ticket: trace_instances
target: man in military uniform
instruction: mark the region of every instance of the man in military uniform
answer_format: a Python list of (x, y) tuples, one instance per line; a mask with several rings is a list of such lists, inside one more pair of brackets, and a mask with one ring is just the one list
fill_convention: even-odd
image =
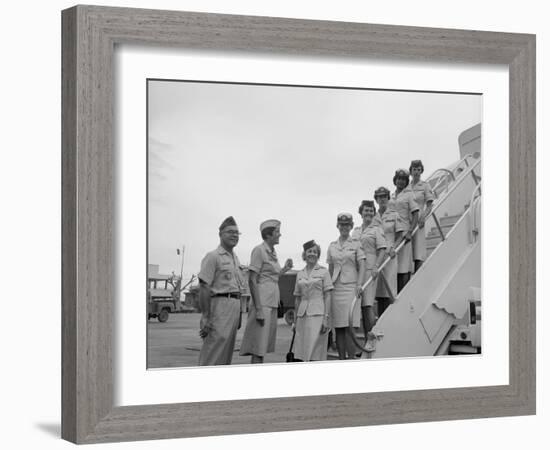
[(200, 283), (200, 291), (199, 295), (202, 314), (199, 333), (203, 340), (199, 361), (199, 366), (214, 365), (226, 365), (231, 364), (234, 349), (237, 330), (240, 324), (241, 308), (241, 289), (243, 284), (239, 260), (233, 250), (239, 240), (239, 231), (234, 218), (230, 216), (223, 221), (219, 228), (220, 244), (218, 248), (208, 253), (202, 261), (198, 276)]

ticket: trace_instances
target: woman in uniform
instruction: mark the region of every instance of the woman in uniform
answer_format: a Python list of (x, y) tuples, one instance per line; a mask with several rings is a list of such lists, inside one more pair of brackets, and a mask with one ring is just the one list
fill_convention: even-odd
[(377, 282), (378, 268), (385, 257), (387, 245), (382, 230), (378, 224), (372, 221), (377, 211), (372, 200), (363, 200), (358, 210), (363, 220), (362, 225), (355, 228), (352, 234), (352, 239), (357, 240), (360, 244), (363, 251), (366, 257), (365, 264), (365, 283), (372, 276), (373, 280), (362, 293), (361, 310), (362, 314), (364, 334), (367, 339), (367, 351), (372, 345), (372, 336), (370, 336), (370, 332), (376, 321), (373, 308), (374, 304)]
[(318, 262), (321, 252), (321, 247), (312, 240), (304, 243), (302, 257), (306, 264), (305, 268), (297, 273), (296, 283), (294, 292), (296, 317), (295, 322), (296, 335), (295, 340), (295, 358), (302, 361), (327, 360), (327, 354), (331, 292), (333, 286), (329, 272), (325, 267), (320, 266)]
[[(337, 217), (337, 227), (340, 233), (340, 237), (329, 245), (327, 259), (334, 288), (331, 301), (331, 321), (336, 333), (336, 343), (339, 359), (355, 358), (356, 348), (348, 329), (350, 324), (349, 318), (350, 310), (354, 297), (360, 297), (365, 274), (365, 262), (366, 258), (359, 242), (352, 239), (350, 233), (353, 227), (353, 221), (351, 213), (340, 213)], [(353, 327), (359, 327), (360, 317), (359, 311), (360, 302), (357, 301), (353, 316)]]
[(418, 225), (418, 229), (412, 238), (412, 251), (414, 263), (414, 271), (417, 272), (426, 258), (426, 236), (424, 227), (426, 218), (428, 217), (432, 209), (434, 198), (430, 185), (425, 181), (421, 180), (421, 175), (425, 171), (421, 160), (412, 160), (410, 166), (411, 182), (408, 188), (413, 192), (415, 200), (419, 208)]
[(393, 178), (393, 182), (396, 188), (393, 198), (395, 209), (398, 215), (398, 224), (397, 231), (403, 232), (403, 238), (407, 242), (398, 253), (398, 265), (397, 288), (398, 294), (410, 279), (411, 273), (413, 268), (411, 240), (412, 230), (416, 227), (418, 220), (418, 206), (415, 201), (413, 192), (405, 189), (409, 183), (409, 173), (404, 169), (398, 169)]
[(249, 267), (249, 284), (251, 296), (251, 300), (246, 327), (241, 345), (240, 356), (251, 355), (251, 364), (263, 363), (265, 354), (275, 352), (275, 346), (277, 327), (277, 312), (280, 296), (278, 282), (279, 276), (292, 268), (292, 260), (288, 258), (283, 268), (280, 267), (274, 246), (279, 243), (280, 234), (280, 220), (268, 220), (259, 225), (263, 243), (254, 248), (251, 255)]
[(401, 240), (403, 232), (397, 231), (398, 225), (398, 215), (395, 210), (393, 201), (390, 201), (390, 191), (385, 187), (380, 187), (374, 191), (374, 199), (378, 204), (379, 208), (378, 212), (373, 220), (382, 228), (387, 245), (386, 252), (390, 259), (386, 264), (382, 271), (387, 284), (391, 291), (391, 295), (388, 291), (382, 277), (378, 277), (377, 284), (376, 297), (378, 309), (378, 317), (381, 316), (389, 304), (391, 297), (397, 296), (397, 261), (395, 248)]

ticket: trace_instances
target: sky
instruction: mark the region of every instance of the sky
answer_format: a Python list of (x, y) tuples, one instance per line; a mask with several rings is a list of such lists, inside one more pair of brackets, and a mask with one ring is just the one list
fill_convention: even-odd
[(336, 215), (341, 212), (353, 213), (356, 227), (362, 222), (357, 210), (362, 199), (373, 199), (373, 190), (382, 185), (394, 191), (392, 179), (396, 169), (409, 167), (411, 159), (422, 159), (425, 169), (424, 178), (437, 169), (448, 166), (459, 159), (458, 135), (481, 121), (482, 95), (461, 94), (230, 84), (150, 80), (148, 86), (148, 263), (160, 265), (160, 273), (180, 272), (182, 260), (175, 250), (185, 245), (183, 273), (185, 280), (198, 273), (202, 257), (219, 245), (218, 227), (226, 216), (233, 215), (242, 234), (235, 250), (242, 264), (248, 264), (252, 248), (262, 242), (258, 225), (263, 221), (274, 217), (282, 222), (280, 243), (276, 248), (281, 263), (292, 257), (296, 269), (303, 268), (302, 243), (314, 238), (322, 247), (320, 263), (324, 264), (328, 244), (337, 238)]

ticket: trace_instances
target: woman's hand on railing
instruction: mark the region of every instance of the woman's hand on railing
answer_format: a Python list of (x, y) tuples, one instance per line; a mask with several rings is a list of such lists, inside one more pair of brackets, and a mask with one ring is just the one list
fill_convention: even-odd
[(356, 296), (357, 298), (361, 298), (362, 293), (363, 289), (363, 287), (361, 285), (357, 285), (356, 288)]
[(378, 277), (378, 273), (379, 271), (378, 266), (374, 266), (371, 270), (371, 275), (373, 279), (376, 279), (377, 275)]
[(391, 259), (393, 259), (396, 255), (396, 253), (394, 248), (393, 246), (389, 249), (388, 254)]

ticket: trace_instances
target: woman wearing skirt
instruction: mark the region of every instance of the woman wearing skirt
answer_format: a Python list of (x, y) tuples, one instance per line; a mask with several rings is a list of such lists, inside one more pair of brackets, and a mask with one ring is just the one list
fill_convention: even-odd
[(376, 211), (374, 201), (370, 200), (363, 200), (358, 210), (363, 220), (361, 225), (354, 229), (352, 234), (352, 238), (359, 241), (362, 249), (366, 256), (365, 271), (365, 283), (372, 276), (373, 280), (365, 289), (362, 294), (361, 308), (362, 314), (364, 335), (367, 339), (367, 344), (365, 348), (369, 351), (373, 351), (373, 337), (371, 330), (375, 324), (376, 318), (374, 311), (374, 303), (377, 284), (378, 269), (385, 257), (387, 245), (382, 228), (378, 222), (373, 221)]
[(398, 264), (397, 287), (398, 293), (403, 289), (410, 279), (413, 268), (412, 248), (411, 243), (412, 231), (416, 226), (418, 222), (418, 215), (419, 209), (412, 191), (406, 189), (409, 184), (409, 174), (407, 170), (403, 169), (398, 169), (395, 173), (393, 180), (396, 189), (392, 198), (395, 209), (398, 215), (398, 222), (397, 231), (403, 233), (403, 238), (406, 242), (398, 253)]
[(296, 333), (295, 342), (295, 358), (302, 361), (318, 361), (327, 359), (328, 334), (329, 328), (331, 290), (333, 286), (329, 272), (326, 268), (317, 264), (322, 250), (312, 239), (304, 244), (302, 257), (306, 263), (306, 267), (297, 273), (296, 283), (294, 292), (296, 317), (295, 326)]
[[(379, 209), (374, 221), (382, 228), (387, 245), (386, 253), (390, 258), (382, 271), (386, 282), (384, 284), (382, 277), (378, 277), (376, 294), (377, 306), (377, 314), (379, 318), (389, 305), (391, 299), (397, 295), (397, 260), (395, 251), (395, 247), (400, 243), (402, 236), (402, 232), (398, 231), (398, 215), (395, 211), (393, 201), (390, 201), (390, 190), (383, 186), (376, 189), (374, 195), (375, 201), (378, 203)], [(386, 287), (386, 283), (389, 287), (390, 291), (389, 293)]]
[(414, 271), (417, 272), (426, 258), (426, 232), (424, 227), (426, 218), (430, 215), (434, 198), (431, 188), (428, 182), (422, 180), (421, 175), (425, 171), (421, 160), (412, 160), (409, 168), (412, 179), (408, 188), (413, 192), (415, 200), (419, 208), (418, 229), (412, 238), (412, 251), (414, 263)]
[[(353, 227), (353, 221), (351, 213), (340, 213), (337, 218), (337, 227), (340, 232), (340, 237), (329, 245), (327, 259), (334, 288), (331, 301), (331, 321), (336, 333), (336, 343), (339, 359), (355, 359), (356, 348), (349, 331), (350, 321), (349, 317), (352, 302), (355, 297), (361, 297), (362, 287), (364, 282), (366, 257), (359, 242), (351, 238), (350, 232)], [(360, 308), (361, 302), (357, 300), (353, 313), (353, 327), (360, 327)]]
[(249, 284), (252, 299), (250, 305), (246, 327), (241, 345), (240, 356), (251, 355), (251, 364), (263, 363), (265, 354), (275, 352), (275, 346), (277, 327), (277, 310), (280, 298), (278, 282), (279, 276), (292, 268), (292, 260), (288, 259), (282, 269), (279, 264), (277, 254), (274, 247), (279, 244), (280, 232), (280, 220), (268, 220), (259, 225), (263, 243), (254, 248), (251, 255), (249, 267)]

